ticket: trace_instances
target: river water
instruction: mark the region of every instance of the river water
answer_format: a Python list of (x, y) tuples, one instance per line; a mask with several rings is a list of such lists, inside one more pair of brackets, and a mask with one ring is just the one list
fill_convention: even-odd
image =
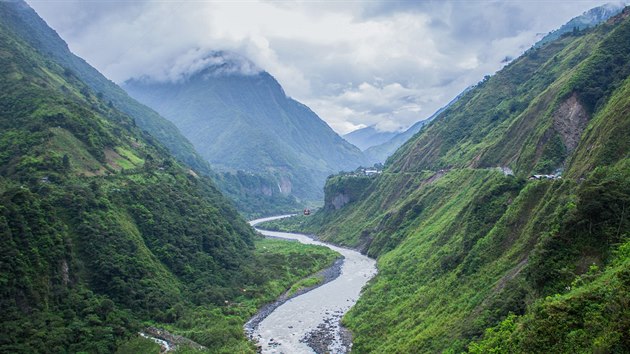
[[(363, 287), (377, 272), (375, 260), (369, 258), (356, 251), (314, 240), (304, 235), (298, 234), (259, 230), (263, 235), (295, 240), (305, 244), (312, 244), (325, 246), (341, 254), (344, 258), (339, 277), (313, 290), (289, 300), (275, 309), (256, 327), (253, 333), (253, 338), (257, 340), (262, 347), (262, 353), (312, 353), (316, 351), (306, 343), (319, 342), (313, 347), (319, 347), (318, 352), (345, 353), (350, 350), (348, 341), (343, 339), (343, 334), (338, 321), (357, 301)], [(266, 221), (287, 217), (287, 215), (254, 220), (249, 223), (253, 225)], [(322, 350), (322, 346), (327, 349)]]

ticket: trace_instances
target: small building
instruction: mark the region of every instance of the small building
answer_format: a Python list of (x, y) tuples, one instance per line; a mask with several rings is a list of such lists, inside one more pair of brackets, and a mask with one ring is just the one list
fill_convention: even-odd
[(552, 180), (561, 179), (561, 176), (558, 174), (548, 175), (550, 174), (537, 174), (529, 177), (529, 180), (539, 180), (548, 179)]
[(364, 174), (367, 176), (370, 176), (375, 175), (380, 173), (381, 172), (376, 169), (372, 168), (367, 168), (364, 170)]

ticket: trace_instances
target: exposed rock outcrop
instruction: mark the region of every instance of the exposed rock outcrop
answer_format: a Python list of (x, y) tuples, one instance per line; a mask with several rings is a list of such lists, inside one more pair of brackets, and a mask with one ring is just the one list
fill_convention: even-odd
[(576, 95), (574, 94), (561, 104), (553, 116), (553, 127), (559, 134), (568, 152), (572, 151), (577, 147), (582, 133), (588, 123), (589, 117), (587, 112), (577, 99)]

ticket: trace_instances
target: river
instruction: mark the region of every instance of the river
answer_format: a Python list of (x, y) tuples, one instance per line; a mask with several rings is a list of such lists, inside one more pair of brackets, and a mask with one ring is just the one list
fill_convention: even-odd
[[(363, 287), (376, 273), (376, 261), (354, 250), (344, 248), (311, 239), (305, 235), (262, 230), (256, 229), (266, 236), (296, 240), (302, 243), (325, 246), (339, 253), (344, 257), (339, 277), (321, 286), (287, 301), (275, 309), (255, 328), (252, 336), (262, 347), (262, 353), (312, 353), (316, 352), (345, 353), (349, 351), (351, 344), (339, 324), (340, 319), (357, 301)], [(286, 215), (254, 220), (249, 222), (253, 226), (262, 222), (287, 217)]]

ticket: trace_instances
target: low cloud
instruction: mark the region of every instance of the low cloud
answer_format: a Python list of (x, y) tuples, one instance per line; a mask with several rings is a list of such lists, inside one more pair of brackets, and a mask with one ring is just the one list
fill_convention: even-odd
[(517, 57), (534, 43), (540, 35), (557, 28), (571, 18), (607, 1), (591, 0), (565, 2), (497, 1), (476, 2), (448, 1), (384, 1), (327, 3), (258, 1), (235, 2), (195, 1), (60, 1), (27, 0), (43, 18), (67, 40), (71, 49), (117, 83), (133, 77), (147, 76), (159, 80), (180, 81), (210, 65), (218, 69), (217, 74), (239, 73), (252, 74), (261, 69), (269, 72), (279, 80), (287, 94), (308, 105), (339, 133), (374, 124), (381, 130), (398, 130), (428, 117), (466, 88), (505, 65), (505, 58)]
[(258, 67), (250, 60), (236, 53), (223, 51), (209, 51), (196, 48), (185, 53), (177, 57), (173, 58), (172, 63), (163, 66), (161, 72), (148, 73), (141, 76), (142, 80), (161, 82), (183, 82), (187, 80), (191, 77), (203, 71), (204, 77), (208, 77), (234, 75), (243, 75), (247, 76), (259, 74), (263, 70)]
[(367, 126), (375, 125), (376, 129), (382, 131), (400, 131), (418, 121), (428, 117), (423, 115), (425, 111), (424, 106), (427, 102), (441, 101), (440, 90), (434, 90), (415, 87), (406, 87), (400, 83), (392, 83), (386, 84), (381, 81), (370, 83), (362, 83), (355, 87), (351, 85), (341, 90), (339, 94), (334, 96), (326, 96), (321, 99), (306, 101), (311, 107), (328, 118), (329, 124), (336, 130), (344, 133)]

